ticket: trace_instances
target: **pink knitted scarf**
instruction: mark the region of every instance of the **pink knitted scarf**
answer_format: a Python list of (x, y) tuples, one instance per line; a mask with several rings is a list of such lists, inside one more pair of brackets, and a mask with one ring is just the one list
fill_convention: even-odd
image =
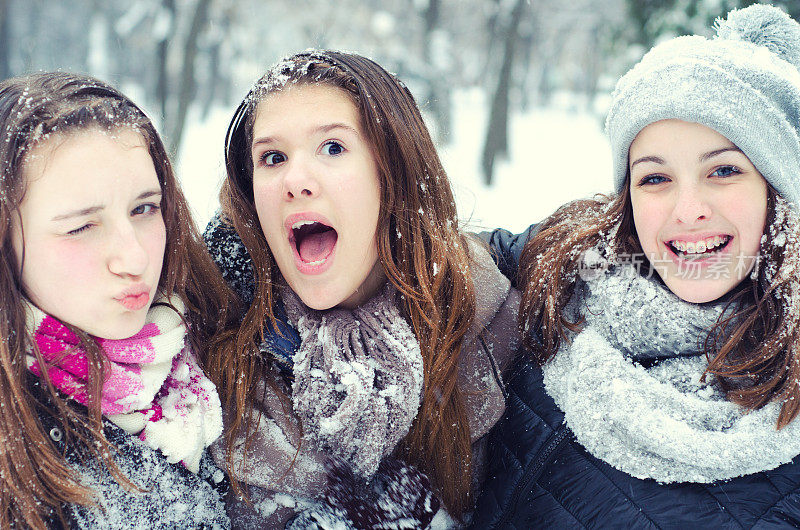
[[(101, 410), (103, 415), (130, 434), (136, 434), (149, 445), (162, 451), (171, 463), (182, 461), (190, 470), (197, 472), (203, 449), (216, 439), (222, 431), (221, 407), (215, 386), (203, 373), (186, 342), (186, 328), (180, 313), (156, 301), (148, 312), (144, 327), (132, 337), (119, 340), (95, 339), (106, 356), (106, 371), (101, 393)], [(26, 301), (28, 329), (47, 365), (46, 369), (55, 387), (72, 399), (82, 404), (87, 405), (88, 357), (77, 336), (58, 320)], [(42, 369), (30, 351), (26, 361), (31, 372), (41, 377)], [(168, 302), (181, 312), (185, 309), (179, 297), (172, 297)]]

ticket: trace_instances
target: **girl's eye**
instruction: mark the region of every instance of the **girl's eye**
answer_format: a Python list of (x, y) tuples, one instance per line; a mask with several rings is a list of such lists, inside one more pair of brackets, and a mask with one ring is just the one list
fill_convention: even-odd
[(721, 166), (715, 169), (709, 176), (716, 177), (728, 177), (742, 173), (741, 170), (735, 166), (729, 165), (727, 166)]
[(639, 183), (640, 186), (650, 185), (654, 185), (669, 181), (668, 178), (662, 175), (659, 175), (647, 175), (640, 180)]
[(86, 224), (76, 229), (66, 232), (70, 235), (76, 235), (81, 233), (87, 230), (93, 226), (94, 225), (88, 224)]
[(344, 147), (339, 143), (335, 141), (329, 141), (322, 145), (322, 152), (327, 155), (334, 156), (340, 155), (344, 151)]
[(152, 203), (146, 203), (138, 206), (134, 208), (131, 212), (132, 215), (140, 215), (153, 214), (157, 213), (160, 208), (160, 206), (156, 204)]
[(286, 161), (286, 157), (283, 153), (277, 152), (271, 151), (273, 152), (267, 152), (261, 155), (260, 159), (262, 163), (267, 166), (273, 166), (281, 163)]

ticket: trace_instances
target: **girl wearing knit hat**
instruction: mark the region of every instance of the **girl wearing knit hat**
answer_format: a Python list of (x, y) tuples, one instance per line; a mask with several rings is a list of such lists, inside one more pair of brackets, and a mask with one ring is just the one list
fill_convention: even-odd
[(64, 73), (42, 73), (0, 81), (1, 167), (0, 196), (3, 277), (0, 300), (0, 528), (130, 528), (229, 527), (222, 498), (225, 475), (210, 462), (205, 449), (222, 431), (222, 413), (215, 386), (204, 375), (195, 356), (228, 317), (229, 292), (192, 226), (187, 203), (179, 189), (160, 138), (147, 116), (123, 94), (96, 79)]
[(534, 358), (512, 380), (506, 418), (495, 430), (490, 475), (473, 521), (476, 528), (739, 527), (800, 526), (800, 277), (800, 26), (776, 7), (757, 5), (730, 13), (711, 40), (696, 36), (680, 37), (654, 47), (617, 85), (607, 123), (613, 154), (617, 195), (567, 204), (542, 223), (517, 236), (498, 230), (487, 237), (499, 256), (499, 265), (524, 290), (519, 320)]

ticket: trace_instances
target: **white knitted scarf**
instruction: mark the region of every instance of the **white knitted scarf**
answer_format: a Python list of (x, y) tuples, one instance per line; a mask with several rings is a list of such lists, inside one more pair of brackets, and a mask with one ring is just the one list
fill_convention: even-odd
[[(565, 414), (565, 421), (579, 442), (594, 456), (635, 477), (668, 483), (681, 482), (707, 483), (773, 469), (790, 461), (800, 453), (800, 421), (794, 421), (779, 431), (775, 429), (781, 403), (775, 402), (746, 414), (741, 407), (726, 400), (710, 375), (705, 383), (699, 381), (708, 361), (700, 352), (710, 322), (715, 322), (723, 310), (720, 304), (705, 306), (684, 302), (654, 280), (644, 278), (627, 267), (618, 267), (578, 287), (573, 303), (586, 303), (584, 328), (543, 367), (546, 390)], [(636, 361), (654, 358), (668, 358), (648, 369)]]

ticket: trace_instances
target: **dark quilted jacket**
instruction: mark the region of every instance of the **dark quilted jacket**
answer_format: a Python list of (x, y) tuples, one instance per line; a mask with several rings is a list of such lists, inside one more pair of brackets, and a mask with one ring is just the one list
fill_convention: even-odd
[[(488, 462), (488, 477), (474, 514), (473, 528), (706, 528), (800, 528), (800, 459), (772, 470), (712, 484), (661, 484), (651, 480), (640, 480), (615, 469), (586, 452), (563, 423), (563, 414), (545, 392), (541, 370), (531, 363), (520, 366), (510, 381), (507, 408), (503, 419), (495, 428), (491, 437)], [(495, 249), (502, 271), (514, 278), (521, 249), (530, 234), (536, 232), (534, 227), (516, 237), (503, 230), (482, 235)]]
[[(164, 529), (188, 528), (199, 529), (225, 529), (231, 526), (222, 500), (228, 489), (228, 480), (224, 473), (215, 466), (207, 453), (202, 457), (199, 474), (192, 473), (181, 464), (170, 464), (164, 456), (110, 422), (105, 423), (105, 437), (116, 449), (114, 460), (122, 472), (135, 484), (145, 490), (140, 493), (128, 491), (114, 479), (106, 467), (93, 458), (82, 458), (74, 445), (68, 444), (59, 425), (43, 406), (39, 412), (39, 420), (57, 449), (65, 455), (72, 468), (76, 470), (85, 484), (91, 487), (100, 505), (94, 509), (76, 505), (64, 506), (70, 529), (114, 529), (133, 528)], [(41, 404), (50, 402), (37, 379), (31, 376), (28, 388)], [(63, 528), (54, 517), (48, 525), (52, 528)], [(76, 408), (85, 411), (85, 407), (75, 404)]]

